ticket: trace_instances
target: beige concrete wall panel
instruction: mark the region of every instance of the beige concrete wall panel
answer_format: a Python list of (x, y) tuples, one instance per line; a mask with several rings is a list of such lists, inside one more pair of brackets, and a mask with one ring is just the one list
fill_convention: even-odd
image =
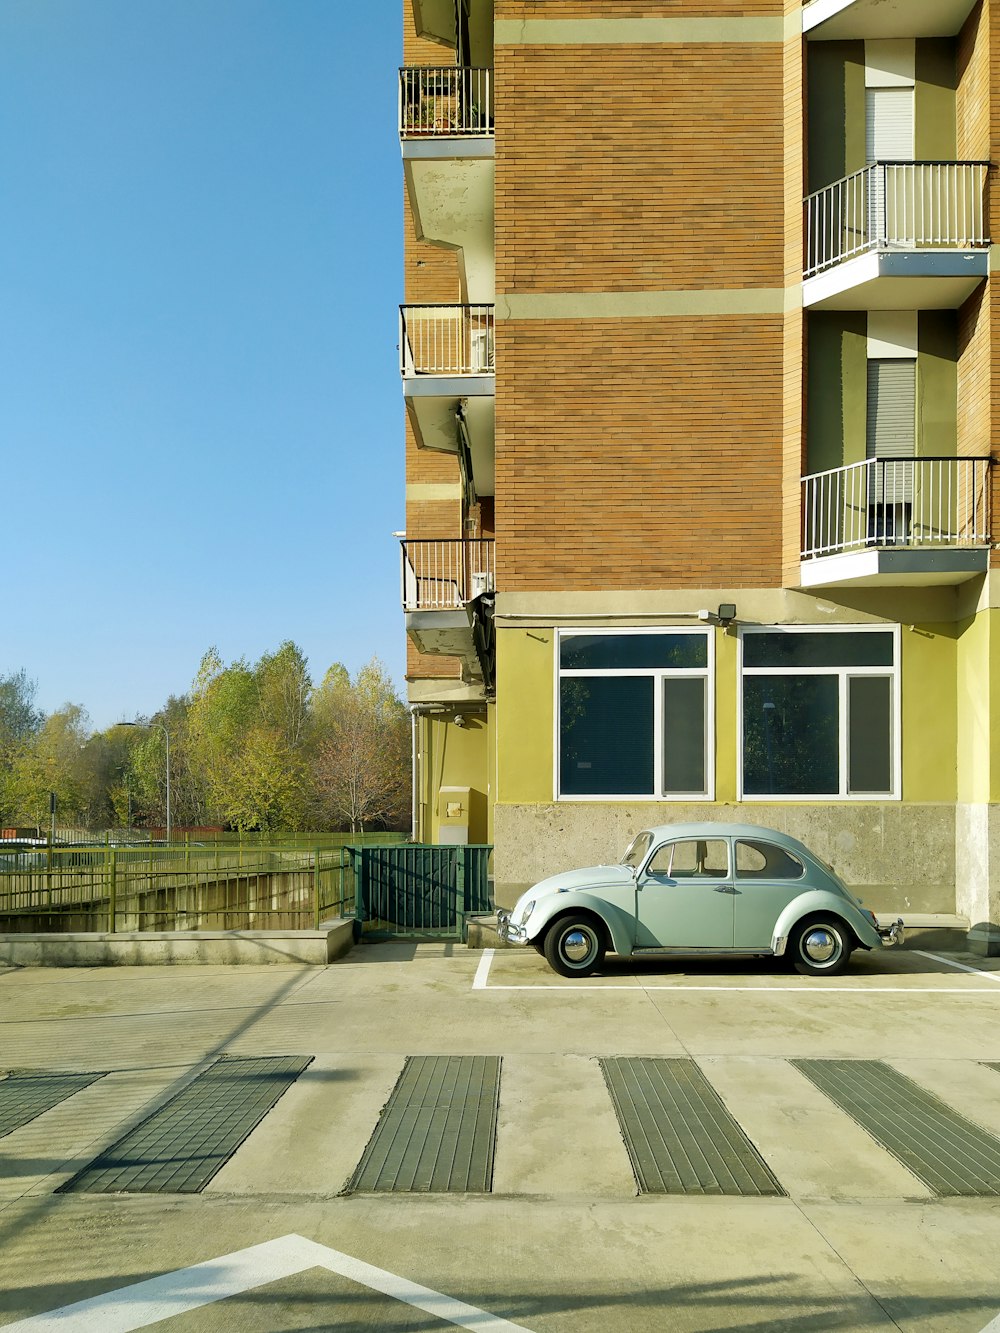
[(699, 18), (780, 17), (789, 9), (784, 0), (658, 0), (600, 0), (596, 4), (591, 0), (495, 0), (495, 18), (503, 20), (562, 19)]
[(505, 321), (497, 325), (497, 487), (498, 587), (507, 593), (526, 590), (776, 585), (780, 580), (780, 527), (776, 519), (781, 500), (783, 407), (782, 392), (784, 322), (781, 316), (687, 320)]
[[(734, 43), (596, 46), (497, 47), (496, 248), (498, 293), (686, 290), (784, 286), (782, 45)], [(705, 123), (705, 108), (711, 104), (711, 127)]]
[(955, 912), (955, 805), (854, 803), (713, 805), (706, 803), (554, 802), (550, 804), (496, 805), (494, 869), (499, 905), (514, 889), (571, 868), (617, 860), (635, 832), (648, 826), (710, 819), (760, 824), (795, 836), (830, 863), (851, 886), (865, 886), (864, 900), (874, 911)]

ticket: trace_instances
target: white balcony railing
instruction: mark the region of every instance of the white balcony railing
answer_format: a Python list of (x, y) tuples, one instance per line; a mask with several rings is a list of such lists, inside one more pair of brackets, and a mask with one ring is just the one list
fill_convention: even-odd
[(407, 305), (400, 307), (400, 366), (402, 375), (471, 376), (493, 375), (494, 371), (494, 305)]
[(979, 457), (929, 457), (898, 459), (873, 459), (802, 477), (803, 511), (802, 560), (868, 548), (892, 546), (929, 547), (984, 546), (990, 544), (991, 521), (989, 479), (990, 459)]
[(491, 104), (491, 72), (488, 68), (445, 66), (441, 67), (404, 67), (399, 70), (399, 133), (402, 138), (470, 136), (493, 135), (493, 122)]
[(490, 538), (444, 540), (405, 540), (401, 542), (402, 570), (402, 605), (406, 611), (459, 609), (477, 597), (495, 589), (494, 539)]
[(964, 249), (989, 245), (984, 199), (988, 162), (876, 162), (807, 197), (805, 204), (806, 253), (804, 274), (807, 278), (831, 266), (865, 252), (880, 249)]

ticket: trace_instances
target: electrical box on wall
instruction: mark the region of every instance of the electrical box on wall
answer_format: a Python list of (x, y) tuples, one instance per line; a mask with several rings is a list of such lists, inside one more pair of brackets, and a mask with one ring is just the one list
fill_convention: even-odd
[(439, 830), (438, 843), (448, 845), (467, 844), (469, 840), (469, 817), (471, 790), (469, 787), (448, 787), (440, 787), (438, 794), (438, 816)]

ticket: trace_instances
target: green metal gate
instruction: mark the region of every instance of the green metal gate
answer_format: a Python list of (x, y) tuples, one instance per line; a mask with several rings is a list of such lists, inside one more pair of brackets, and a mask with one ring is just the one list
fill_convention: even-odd
[(487, 871), (492, 845), (461, 845), (449, 846), (410, 844), (395, 846), (373, 846), (348, 849), (355, 883), (356, 916), (365, 934), (463, 939), (465, 915), (492, 911)]

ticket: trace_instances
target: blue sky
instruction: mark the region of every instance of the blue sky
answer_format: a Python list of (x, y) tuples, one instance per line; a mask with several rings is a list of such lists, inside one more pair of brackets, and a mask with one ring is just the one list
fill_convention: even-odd
[(225, 659), (254, 658), (289, 638), (301, 645), (316, 679), (337, 659), (353, 670), (378, 653), (402, 687), (404, 636), (398, 598), (398, 545), (389, 534), (403, 525), (403, 412), (396, 358), (396, 305), (400, 299), (402, 179), (395, 131), (395, 72), (401, 39), (397, 4), (384, 0), (353, 6), (338, 0), (3, 0), (0, 4), (0, 471), (4, 607), (0, 628), (0, 675), (24, 667), (38, 683), (37, 703), (48, 712), (68, 700), (86, 706), (95, 727), (154, 711), (171, 694), (188, 690), (204, 650), (215, 644)]

